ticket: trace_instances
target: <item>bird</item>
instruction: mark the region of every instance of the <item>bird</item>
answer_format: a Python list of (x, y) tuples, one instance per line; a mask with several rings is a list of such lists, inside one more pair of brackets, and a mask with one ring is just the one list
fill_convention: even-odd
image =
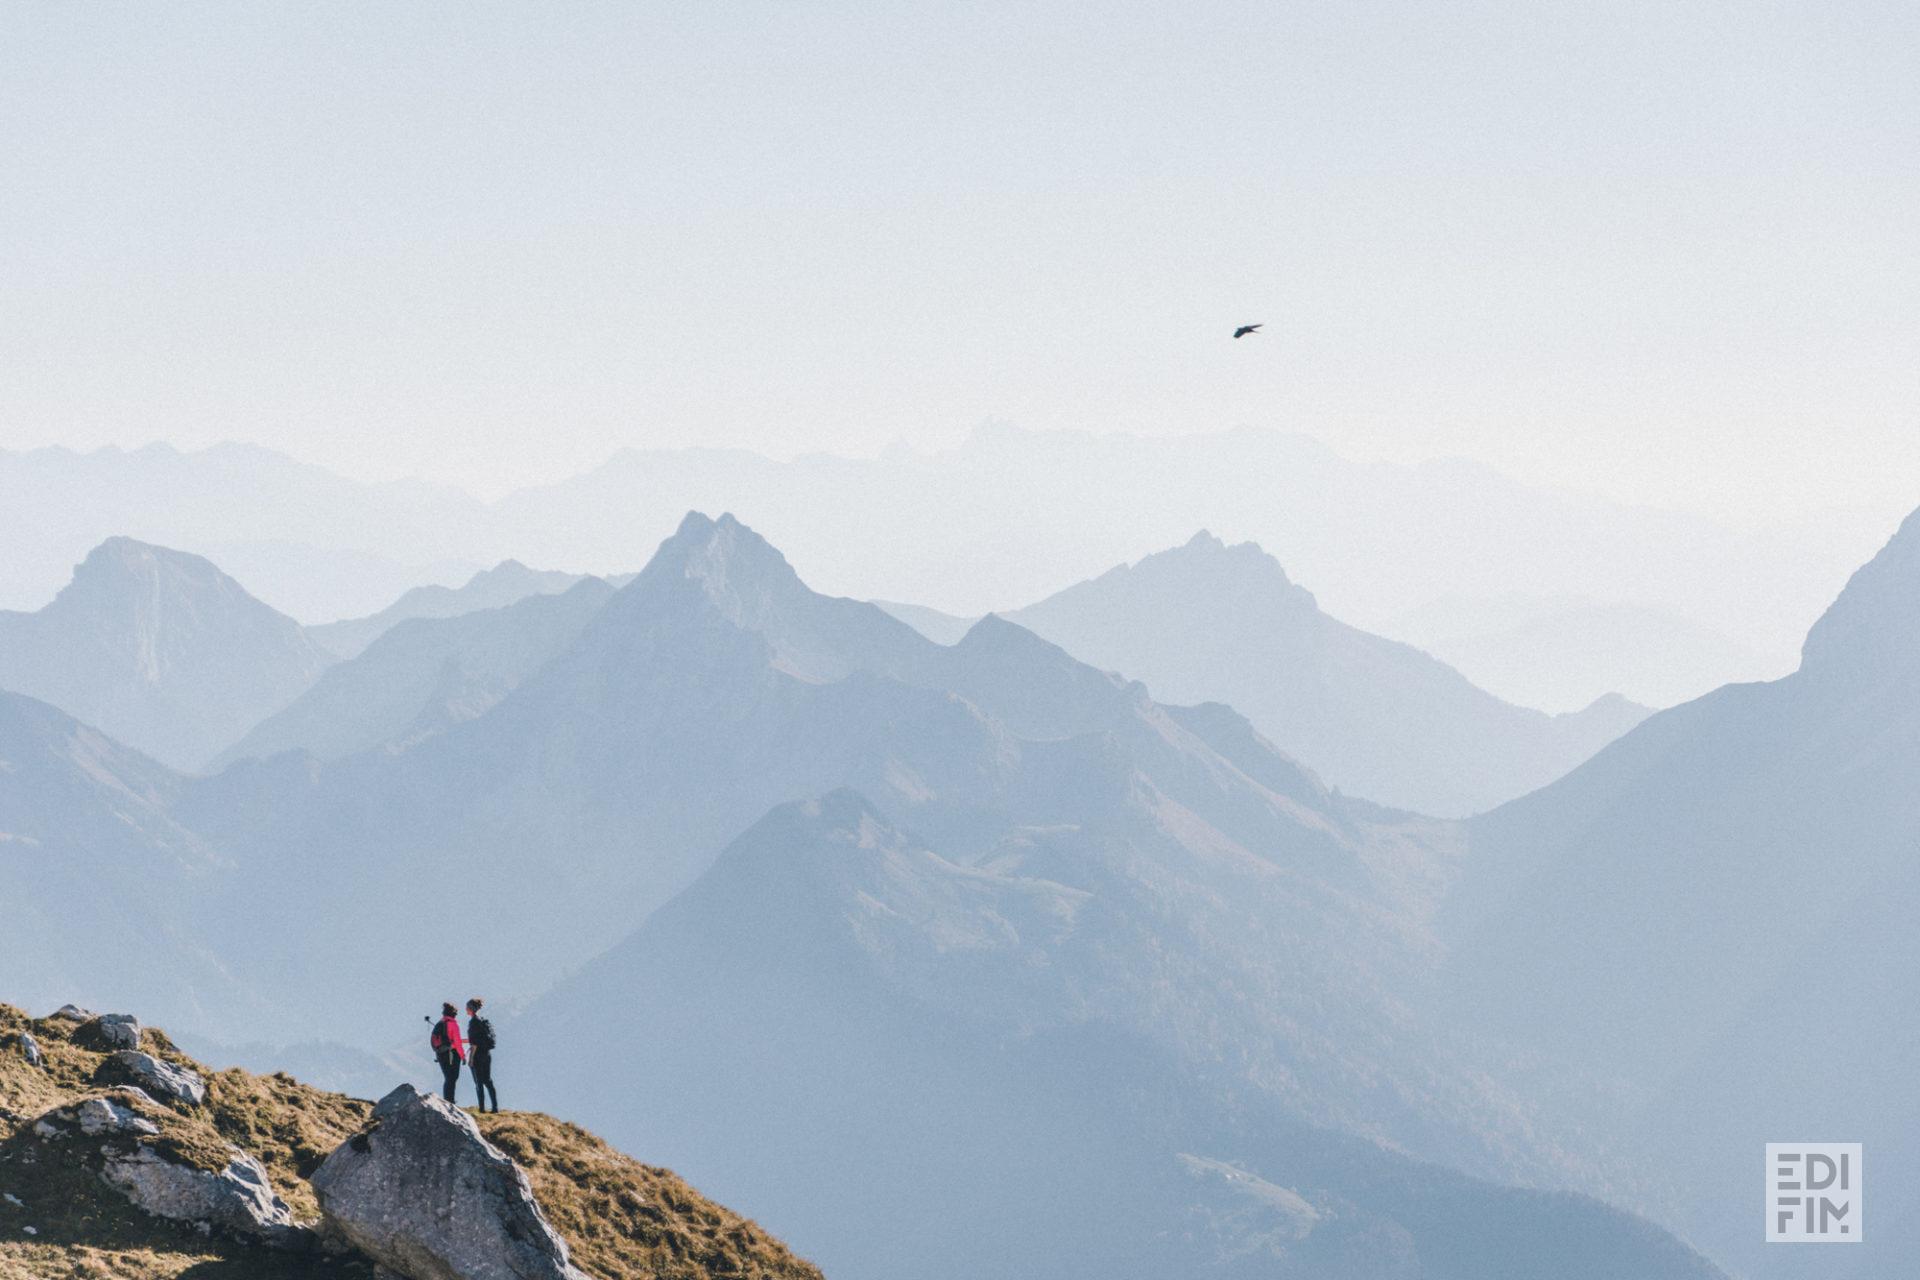
[(1232, 335), (1234, 339), (1238, 339), (1246, 335), (1254, 333), (1262, 328), (1262, 324), (1251, 324), (1238, 327)]

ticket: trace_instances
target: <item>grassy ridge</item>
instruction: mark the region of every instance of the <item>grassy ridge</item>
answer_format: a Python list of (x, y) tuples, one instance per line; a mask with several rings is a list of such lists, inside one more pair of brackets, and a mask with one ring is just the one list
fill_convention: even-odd
[[(21, 1206), (0, 1199), (0, 1280), (370, 1280), (372, 1269), (358, 1260), (278, 1254), (255, 1246), (205, 1237), (190, 1228), (147, 1216), (100, 1182), (95, 1167), (77, 1155), (68, 1159), (29, 1133), (34, 1120), (46, 1111), (105, 1091), (94, 1079), (106, 1056), (73, 1043), (71, 1021), (30, 1018), (18, 1009), (0, 1003), (0, 1194), (16, 1196)], [(750, 1221), (706, 1199), (669, 1171), (634, 1162), (580, 1128), (536, 1113), (507, 1112), (477, 1118), (489, 1139), (523, 1166), (550, 1221), (568, 1243), (577, 1266), (598, 1280), (820, 1280), (820, 1273)], [(306, 1178), (332, 1150), (364, 1124), (371, 1104), (303, 1085), (286, 1074), (260, 1076), (235, 1069), (209, 1073), (176, 1049), (160, 1030), (143, 1031), (144, 1051), (203, 1074), (209, 1093), (204, 1109), (154, 1103), (135, 1108), (162, 1128), (158, 1136), (117, 1140), (155, 1146), (174, 1159), (206, 1168), (224, 1168), (229, 1143), (257, 1157), (298, 1220), (312, 1222), (319, 1208)], [(30, 1067), (12, 1041), (23, 1029), (36, 1037), (46, 1060), (43, 1070)]]

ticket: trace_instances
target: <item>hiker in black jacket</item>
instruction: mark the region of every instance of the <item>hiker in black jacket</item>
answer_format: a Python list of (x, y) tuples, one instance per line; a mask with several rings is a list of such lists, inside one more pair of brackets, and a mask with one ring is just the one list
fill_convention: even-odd
[(491, 1077), (491, 1054), (495, 1045), (495, 1036), (490, 1020), (480, 1013), (484, 1002), (479, 996), (469, 1000), (466, 1005), (469, 1018), (466, 1038), (469, 1051), (469, 1068), (476, 1086), (478, 1110), (487, 1111), (489, 1096), (492, 1102), (491, 1111), (497, 1114), (499, 1110), (497, 1096)]

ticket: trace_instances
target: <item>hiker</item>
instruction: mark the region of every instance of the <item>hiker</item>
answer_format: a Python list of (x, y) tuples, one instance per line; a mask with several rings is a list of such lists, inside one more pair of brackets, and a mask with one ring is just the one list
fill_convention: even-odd
[(492, 1100), (491, 1112), (497, 1114), (499, 1110), (497, 1096), (491, 1076), (491, 1055), (496, 1042), (491, 1022), (481, 1012), (484, 1002), (482, 998), (474, 997), (467, 1002), (466, 1007), (469, 1017), (467, 1040), (470, 1048), (469, 1067), (476, 1089), (478, 1111), (488, 1111), (487, 1103), (490, 1095)]
[(455, 1093), (461, 1066), (467, 1056), (458, 1021), (458, 1011), (452, 1003), (443, 1003), (441, 1019), (436, 1022), (430, 1035), (430, 1043), (443, 1074), (443, 1096), (449, 1104), (457, 1105)]

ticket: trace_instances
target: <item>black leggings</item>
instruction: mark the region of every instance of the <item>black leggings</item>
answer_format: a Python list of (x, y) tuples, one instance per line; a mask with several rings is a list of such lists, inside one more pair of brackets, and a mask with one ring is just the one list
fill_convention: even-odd
[(461, 1062), (457, 1054), (447, 1053), (440, 1056), (440, 1065), (443, 1076), (443, 1097), (448, 1103), (457, 1105), (456, 1094), (456, 1087), (461, 1068)]
[(490, 1050), (479, 1049), (471, 1052), (470, 1070), (476, 1087), (477, 1107), (481, 1110), (487, 1110), (489, 1095), (492, 1100), (491, 1110), (496, 1114), (499, 1110), (497, 1096), (491, 1077)]

